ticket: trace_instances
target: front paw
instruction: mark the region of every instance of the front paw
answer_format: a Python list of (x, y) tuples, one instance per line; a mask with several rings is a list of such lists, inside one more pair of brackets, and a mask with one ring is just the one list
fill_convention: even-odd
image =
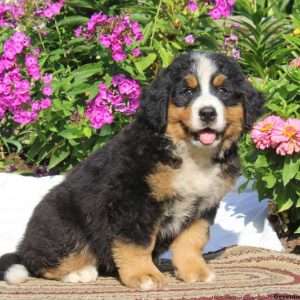
[(121, 276), (121, 280), (127, 287), (139, 289), (147, 291), (148, 290), (153, 290), (159, 288), (163, 285), (164, 279), (163, 274), (157, 270), (146, 270), (136, 274), (128, 274)]
[(214, 282), (216, 277), (214, 271), (210, 269), (208, 265), (203, 261), (186, 261), (184, 264), (177, 268), (176, 273), (176, 277), (181, 280), (182, 280), (187, 283), (204, 282)]

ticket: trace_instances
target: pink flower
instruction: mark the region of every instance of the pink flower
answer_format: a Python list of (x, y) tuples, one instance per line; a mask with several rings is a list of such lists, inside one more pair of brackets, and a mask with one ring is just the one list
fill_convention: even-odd
[(26, 69), (28, 74), (28, 75), (33, 76), (31, 77), (35, 80), (39, 80), (41, 77), (40, 71), (40, 67), (37, 65), (33, 65), (35, 64), (31, 65)]
[(11, 39), (15, 42), (24, 43), (26, 36), (24, 33), (20, 32), (18, 32), (14, 33), (11, 37)]
[(99, 41), (105, 48), (107, 48), (111, 46), (111, 42), (109, 37), (106, 35), (102, 34), (101, 36), (100, 34)]
[(209, 11), (209, 14), (212, 19), (220, 19), (222, 17), (222, 13), (219, 8), (216, 7), (214, 8), (213, 9)]
[(133, 51), (133, 55), (136, 57), (138, 57), (141, 53), (140, 49), (139, 48), (135, 48)]
[(15, 44), (12, 40), (8, 39), (10, 40), (5, 41), (4, 46), (4, 51), (3, 55), (8, 59), (15, 59), (17, 52), (15, 48)]
[(82, 26), (79, 26), (76, 30), (75, 28), (75, 32), (74, 32), (76, 37), (78, 38), (82, 36), (82, 32), (83, 30)]
[(47, 73), (45, 74), (44, 75), (42, 79), (44, 84), (51, 84), (53, 78), (52, 74)]
[(42, 99), (42, 100), (40, 104), (40, 109), (44, 110), (51, 106), (52, 104), (52, 102), (50, 98), (46, 98)]
[(117, 87), (115, 86), (117, 86), (126, 79), (124, 75), (120, 74), (116, 74), (118, 75), (113, 76), (112, 81), (113, 86)]
[(123, 51), (121, 50), (123, 50), (122, 43), (121, 45), (120, 41), (116, 40), (112, 42), (111, 48), (113, 52)]
[(274, 147), (278, 144), (271, 139), (273, 133), (274, 127), (280, 124), (284, 123), (284, 122), (280, 117), (276, 116), (270, 116), (255, 124), (251, 132), (251, 137), (254, 142), (255, 143), (257, 148), (262, 150), (267, 148)]
[(52, 95), (53, 91), (51, 87), (49, 86), (44, 86), (42, 90), (43, 95), (48, 96)]
[(125, 36), (124, 37), (124, 42), (125, 44), (130, 46), (131, 44), (132, 46), (132, 42), (133, 43), (131, 38), (129, 38), (131, 37), (127, 35)]
[(90, 119), (91, 126), (96, 129), (102, 128), (101, 127), (105, 124), (109, 124), (113, 122), (114, 118), (113, 114), (111, 114), (107, 107), (103, 106), (104, 107), (93, 108), (91, 109), (86, 112), (86, 116)]
[(193, 35), (191, 33), (189, 36), (188, 34), (185, 38), (185, 42), (189, 44), (190, 44), (194, 43), (195, 39)]
[(194, 12), (199, 6), (199, 5), (196, 1), (192, 0), (189, 1), (187, 6), (190, 11)]
[(292, 60), (289, 64), (290, 67), (295, 67), (296, 65), (299, 69), (300, 67), (300, 58), (296, 58)]
[(121, 51), (116, 51), (118, 52), (114, 52), (112, 55), (112, 58), (117, 62), (125, 60), (126, 56), (125, 52)]
[(222, 11), (226, 10), (228, 6), (228, 4), (226, 0), (217, 0), (216, 2), (216, 6)]
[(25, 60), (25, 66), (28, 67), (33, 66), (31, 65), (36, 65), (38, 64), (38, 60), (36, 55), (30, 54), (28, 55), (26, 55)]
[(35, 121), (37, 117), (37, 112), (33, 111), (32, 112), (21, 109), (14, 111), (14, 118), (13, 116), (14, 122), (25, 124)]
[(276, 153), (280, 155), (292, 154), (295, 152), (300, 152), (300, 120), (298, 119), (294, 119), (290, 118), (285, 122), (280, 123), (275, 126), (273, 130), (272, 136), (271, 138), (273, 142), (278, 144), (277, 148), (276, 149)]

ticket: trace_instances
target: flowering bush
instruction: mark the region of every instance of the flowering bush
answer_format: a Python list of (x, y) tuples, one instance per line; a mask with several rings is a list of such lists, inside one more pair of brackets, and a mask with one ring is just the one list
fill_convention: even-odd
[[(52, 74), (45, 74), (42, 78), (41, 73), (41, 69), (38, 64), (38, 59), (36, 53), (40, 51), (37, 49), (31, 49), (32, 53), (30, 51), (30, 38), (21, 32), (15, 32), (9, 39), (5, 41), (3, 48), (3, 53), (0, 57), (0, 118), (4, 118), (7, 112), (11, 112), (13, 115), (13, 120), (18, 123), (24, 124), (32, 122), (37, 119), (39, 110), (47, 109), (51, 104), (51, 99), (47, 97), (52, 95), (51, 83), (52, 79)], [(31, 99), (33, 95), (36, 97), (40, 96), (41, 100), (39, 101)], [(22, 75), (22, 68), (25, 69)]]
[(297, 67), (291, 68), (286, 66), (280, 77), (276, 80), (266, 80), (261, 87), (269, 99), (266, 105), (267, 110), (270, 115), (255, 124), (250, 135), (247, 135), (241, 146), (240, 153), (244, 164), (243, 172), (244, 176), (251, 180), (255, 180), (253, 186), (257, 189), (260, 199), (271, 199), (276, 203), (280, 212), (286, 212), (289, 216), (289, 232), (300, 232), (300, 194), (299, 190), (300, 182), (300, 99), (298, 90), (300, 82), (300, 71)]

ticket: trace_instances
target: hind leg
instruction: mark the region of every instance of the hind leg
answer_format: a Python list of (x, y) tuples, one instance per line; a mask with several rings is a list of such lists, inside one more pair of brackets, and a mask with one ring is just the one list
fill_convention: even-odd
[(97, 266), (95, 257), (91, 253), (88, 249), (89, 248), (85, 248), (79, 252), (75, 252), (70, 254), (66, 257), (62, 259), (57, 267), (44, 268), (40, 270), (40, 275), (44, 278), (49, 279), (60, 280), (66, 282), (74, 283), (83, 282), (89, 282), (96, 281), (98, 276)]

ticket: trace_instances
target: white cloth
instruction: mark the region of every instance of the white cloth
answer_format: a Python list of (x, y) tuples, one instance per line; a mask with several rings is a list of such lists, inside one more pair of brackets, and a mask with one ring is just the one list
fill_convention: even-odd
[[(204, 252), (208, 252), (215, 251), (227, 246), (236, 245), (245, 245), (259, 247), (281, 251), (283, 248), (276, 234), (266, 218), (267, 210), (267, 201), (259, 202), (256, 192), (248, 188), (240, 195), (237, 191), (237, 187), (245, 180), (241, 177), (238, 181), (235, 188), (222, 200), (215, 220), (215, 224), (211, 227), (211, 238), (206, 247)], [(63, 176), (53, 176), (37, 178), (11, 174), (0, 173), (0, 255), (9, 252), (15, 251), (16, 246), (21, 239), (28, 221), (34, 208), (48, 191), (54, 186), (63, 180)], [(167, 252), (164, 257), (169, 258), (171, 253)]]

